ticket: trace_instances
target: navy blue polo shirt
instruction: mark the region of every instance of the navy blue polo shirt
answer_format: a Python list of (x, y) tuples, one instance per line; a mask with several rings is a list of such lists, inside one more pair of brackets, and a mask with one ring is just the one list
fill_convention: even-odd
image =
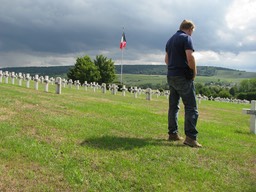
[(185, 68), (188, 68), (188, 64), (185, 51), (188, 50), (194, 50), (191, 36), (188, 35), (184, 32), (180, 30), (179, 30), (169, 39), (166, 45), (166, 51), (168, 54), (168, 76), (183, 76)]

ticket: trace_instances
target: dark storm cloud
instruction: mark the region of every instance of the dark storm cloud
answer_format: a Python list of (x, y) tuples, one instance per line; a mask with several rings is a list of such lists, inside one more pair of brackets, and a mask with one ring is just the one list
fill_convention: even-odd
[[(181, 21), (186, 18), (193, 20), (196, 25), (196, 30), (193, 36), (195, 46), (197, 51), (228, 52), (239, 54), (240, 52), (255, 51), (255, 44), (254, 35), (255, 24), (246, 30), (250, 34), (245, 38), (243, 30), (232, 29), (228, 24), (226, 17), (234, 1), (220, 1), (186, 0), (182, 1), (174, 0), (154, 0), (150, 1), (142, 0), (132, 0), (128, 1), (112, 0), (76, 0), (72, 1), (64, 0), (43, 0), (11, 0), (13, 1), (2, 0), (0, 10), (0, 66), (13, 65), (22, 65), (22, 62), (18, 64), (13, 60), (8, 59), (12, 53), (18, 55), (24, 54), (21, 58), (31, 64), (66, 64), (76, 57), (82, 54), (91, 54), (92, 56), (103, 53), (112, 58), (118, 63), (120, 59), (120, 54), (119, 45), (123, 26), (125, 29), (127, 41), (127, 46), (125, 58), (127, 63), (151, 63), (163, 63), (164, 48), (167, 40), (178, 28)], [(49, 61), (49, 57), (57, 57)], [(34, 62), (37, 58), (42, 62)]]

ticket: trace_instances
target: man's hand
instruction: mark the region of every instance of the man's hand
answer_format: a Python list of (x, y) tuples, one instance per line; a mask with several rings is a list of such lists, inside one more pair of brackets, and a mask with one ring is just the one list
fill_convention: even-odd
[(165, 62), (167, 66), (168, 64), (168, 53), (166, 51), (165, 58)]
[(193, 71), (194, 76), (193, 79), (194, 80), (197, 74), (197, 69), (195, 59), (193, 54), (193, 50), (186, 50), (186, 55), (188, 63), (189, 69), (190, 67)]

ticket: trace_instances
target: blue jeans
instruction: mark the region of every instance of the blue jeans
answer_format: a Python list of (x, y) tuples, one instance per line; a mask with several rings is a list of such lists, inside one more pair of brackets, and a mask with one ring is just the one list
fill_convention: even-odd
[(198, 132), (196, 128), (198, 116), (199, 116), (197, 106), (196, 100), (196, 96), (194, 82), (191, 80), (187, 80), (185, 77), (181, 76), (167, 76), (167, 78), (170, 90), (169, 102), (168, 121), (168, 126), (169, 134), (177, 134), (178, 132), (178, 118), (179, 104), (180, 98), (182, 99), (185, 109), (185, 121), (184, 123), (185, 135), (191, 138), (192, 139), (196, 140)]

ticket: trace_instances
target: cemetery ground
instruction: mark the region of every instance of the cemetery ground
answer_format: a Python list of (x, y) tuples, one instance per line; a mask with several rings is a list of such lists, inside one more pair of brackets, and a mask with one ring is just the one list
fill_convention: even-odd
[[(200, 117), (198, 122), (199, 142), (203, 144), (203, 148), (197, 149), (185, 146), (180, 142), (167, 142), (167, 118), (168, 100), (164, 96), (157, 98), (153, 96), (152, 100), (148, 101), (142, 95), (135, 99), (129, 92), (124, 98), (120, 93), (113, 95), (109, 92), (103, 94), (100, 90), (93, 92), (91, 88), (78, 90), (63, 87), (61, 95), (55, 94), (55, 86), (50, 86), (48, 93), (44, 92), (41, 84), (38, 91), (32, 88), (2, 83), (0, 87), (0, 191), (162, 191), (244, 191), (248, 192), (256, 191), (256, 136), (249, 131), (250, 116), (242, 114), (242, 108), (250, 108), (249, 104), (222, 103), (211, 101), (201, 101), (199, 108)], [(183, 126), (184, 120), (183, 115), (184, 111), (182, 103), (179, 118), (180, 134), (184, 136)]]

